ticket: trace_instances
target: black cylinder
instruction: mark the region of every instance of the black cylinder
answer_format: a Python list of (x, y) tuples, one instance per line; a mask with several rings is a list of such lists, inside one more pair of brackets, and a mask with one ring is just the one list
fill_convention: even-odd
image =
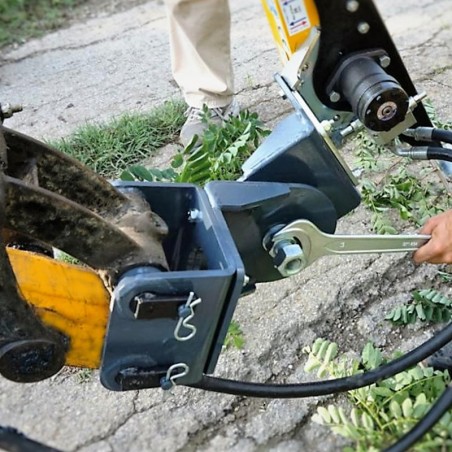
[(351, 58), (348, 64), (343, 65), (339, 81), (339, 89), (350, 104), (353, 111), (364, 125), (371, 130), (378, 132), (388, 131), (405, 120), (409, 106), (409, 96), (395, 79), (386, 73), (382, 67), (371, 57), (361, 56), (357, 58)]
[(0, 347), (0, 375), (12, 381), (22, 383), (38, 382), (54, 375), (61, 370), (65, 363), (65, 351), (58, 343), (45, 339), (28, 339), (24, 340), (18, 340), (5, 344)]

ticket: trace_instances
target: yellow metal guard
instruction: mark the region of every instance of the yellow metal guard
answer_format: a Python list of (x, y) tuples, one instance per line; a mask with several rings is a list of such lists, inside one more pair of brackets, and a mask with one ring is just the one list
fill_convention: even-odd
[(70, 347), (67, 355), (66, 364), (72, 366), (94, 368), (99, 368), (104, 338), (109, 314), (109, 304), (110, 296), (98, 275), (90, 269), (69, 264), (30, 252), (7, 248), (8, 255), (17, 280), (18, 285), (23, 296), (35, 309), (40, 318), (47, 324), (60, 331), (70, 338)]
[(281, 58), (284, 64), (290, 59), (291, 55), (305, 43), (313, 27), (318, 27), (320, 23), (318, 12), (314, 0), (261, 0), (270, 26), (272, 34), (277, 46)]

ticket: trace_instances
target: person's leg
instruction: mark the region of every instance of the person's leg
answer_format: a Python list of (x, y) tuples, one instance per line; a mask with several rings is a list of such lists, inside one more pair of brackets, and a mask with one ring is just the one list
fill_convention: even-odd
[(186, 145), (194, 134), (201, 134), (204, 126), (200, 119), (200, 111), (205, 104), (211, 111), (212, 117), (219, 120), (232, 114), (237, 115), (238, 107), (233, 100), (234, 87), (231, 59), (230, 30), (230, 13), (228, 0), (166, 0), (168, 13), (172, 68), (174, 78), (180, 87), (189, 108), (187, 121), (181, 133), (181, 139)]

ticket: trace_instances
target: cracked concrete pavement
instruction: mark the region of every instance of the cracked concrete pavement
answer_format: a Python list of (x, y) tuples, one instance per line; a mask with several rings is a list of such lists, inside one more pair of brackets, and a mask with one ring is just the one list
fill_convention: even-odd
[[(35, 385), (19, 385), (0, 379), (0, 424), (14, 426), (35, 439), (66, 451), (225, 451), (336, 451), (343, 442), (323, 428), (312, 424), (310, 418), (321, 399), (289, 400), (261, 400), (206, 393), (182, 387), (166, 394), (159, 390), (112, 394), (101, 387), (96, 374), (82, 380), (78, 371), (66, 370), (50, 380)], [(128, 111), (145, 111), (179, 93), (171, 77), (164, 6), (156, 0), (119, 13), (92, 18), (3, 53), (0, 68), (0, 100), (24, 104), (26, 110), (8, 121), (7, 125), (38, 138), (54, 138), (66, 135), (85, 122), (104, 121)], [(246, 380), (292, 382), (304, 380), (302, 348), (319, 336), (337, 340), (342, 348), (358, 350), (370, 338), (387, 349), (408, 349), (426, 339), (430, 334), (417, 326), (398, 331), (382, 320), (385, 312), (408, 296), (412, 289), (436, 284), (434, 266), (415, 267), (407, 256), (370, 256), (323, 259), (296, 277), (276, 283), (259, 287), (256, 293), (240, 302), (235, 316), (245, 333), (246, 344), (244, 350), (228, 350), (222, 355), (216, 374)], [(427, 91), (441, 117), (450, 118), (452, 111), (449, 100), (452, 94), (452, 12), (448, 0), (409, 0), (402, 2), (376, 0), (418, 89)], [(237, 97), (242, 105), (256, 111), (271, 125), (293, 109), (280, 98), (272, 77), (280, 65), (259, 1), (231, 0), (233, 15), (232, 38)], [(360, 207), (339, 224), (340, 232), (369, 232), (369, 215)]]

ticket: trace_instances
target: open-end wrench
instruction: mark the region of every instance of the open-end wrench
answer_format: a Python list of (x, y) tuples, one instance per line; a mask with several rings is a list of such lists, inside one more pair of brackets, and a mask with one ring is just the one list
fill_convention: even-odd
[(323, 232), (310, 222), (306, 220), (298, 220), (283, 228), (272, 237), (273, 246), (269, 253), (275, 257), (283, 248), (280, 244), (287, 244), (287, 248), (298, 244), (301, 248), (301, 253), (291, 252), (287, 259), (276, 266), (283, 276), (289, 276), (296, 273), (316, 261), (319, 257), (330, 255), (355, 254), (385, 253), (406, 252), (416, 250), (430, 239), (431, 235), (376, 235), (372, 234), (364, 235), (351, 235), (329, 234)]

